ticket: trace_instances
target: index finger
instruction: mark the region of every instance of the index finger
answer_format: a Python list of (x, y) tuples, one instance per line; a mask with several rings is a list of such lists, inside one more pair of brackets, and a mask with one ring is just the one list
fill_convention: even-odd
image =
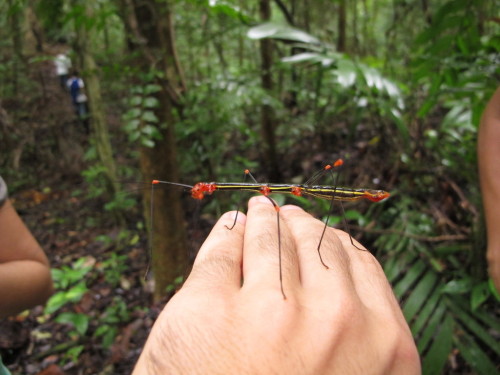
[(241, 281), (241, 269), (243, 246), (243, 237), (245, 229), (246, 217), (242, 212), (231, 211), (224, 214), (218, 221), (201, 247), (194, 262), (192, 270), (186, 282), (185, 286), (190, 286), (197, 285), (206, 290), (212, 286), (217, 290), (229, 289), (235, 291), (240, 289)]
[(251, 289), (256, 287), (275, 292), (292, 295), (299, 283), (299, 276), (297, 256), (294, 242), (280, 214), (280, 208), (265, 196), (257, 196), (250, 199), (244, 242), (243, 263), (244, 288)]

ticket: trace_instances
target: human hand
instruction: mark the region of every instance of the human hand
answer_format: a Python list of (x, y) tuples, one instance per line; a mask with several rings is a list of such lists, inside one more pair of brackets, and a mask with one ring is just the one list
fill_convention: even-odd
[(222, 216), (201, 248), (190, 275), (181, 290), (172, 298), (158, 318), (154, 326), (133, 374), (359, 374), (416, 374), (420, 372), (419, 357), (409, 329), (380, 265), (368, 251), (357, 250), (350, 242), (349, 236), (342, 231), (328, 228), (320, 248), (328, 270), (321, 263), (316, 249), (324, 225), (296, 206), (284, 206), (280, 210), (283, 282), (286, 299), (281, 295), (278, 264), (278, 241), (276, 211), (265, 196), (250, 199), (247, 217), (240, 213), (235, 227), (229, 231), (225, 226), (231, 226), (236, 212), (229, 212)]

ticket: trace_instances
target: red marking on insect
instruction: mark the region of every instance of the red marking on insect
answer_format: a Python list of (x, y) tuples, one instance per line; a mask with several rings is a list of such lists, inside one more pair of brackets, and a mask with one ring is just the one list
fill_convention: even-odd
[(291, 194), (297, 196), (302, 196), (302, 188), (301, 188), (297, 186), (293, 186), (291, 189)]
[(195, 185), (191, 190), (191, 195), (194, 199), (201, 200), (204, 198), (205, 194), (207, 194), (211, 195), (217, 188), (216, 184), (212, 183), (208, 183), (200, 182)]
[(260, 188), (260, 192), (265, 196), (269, 196), (270, 195), (272, 191), (271, 190), (268, 186), (263, 186)]

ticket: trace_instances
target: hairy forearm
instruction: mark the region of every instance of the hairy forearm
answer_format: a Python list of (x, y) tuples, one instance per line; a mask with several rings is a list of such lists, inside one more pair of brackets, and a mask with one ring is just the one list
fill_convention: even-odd
[(52, 293), (52, 284), (50, 270), (46, 265), (37, 261), (29, 260), (19, 260), (6, 263), (0, 263), (0, 319), (20, 312), (28, 308), (44, 303)]

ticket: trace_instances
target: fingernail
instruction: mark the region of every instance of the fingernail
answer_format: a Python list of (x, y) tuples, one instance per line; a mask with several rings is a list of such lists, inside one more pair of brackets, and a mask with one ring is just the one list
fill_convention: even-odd
[(231, 222), (234, 223), (235, 219), (237, 223), (245, 224), (246, 222), (246, 216), (244, 213), (236, 211), (231, 211), (223, 214), (224, 215), (220, 218), (226, 219)]
[(249, 201), (249, 207), (255, 204), (261, 203), (266, 204), (272, 204), (269, 198), (265, 197), (267, 196), (259, 195), (261, 196), (256, 196), (252, 197)]
[(294, 205), (285, 205), (281, 207), (282, 212), (284, 210), (299, 210), (304, 211), (301, 207)]

